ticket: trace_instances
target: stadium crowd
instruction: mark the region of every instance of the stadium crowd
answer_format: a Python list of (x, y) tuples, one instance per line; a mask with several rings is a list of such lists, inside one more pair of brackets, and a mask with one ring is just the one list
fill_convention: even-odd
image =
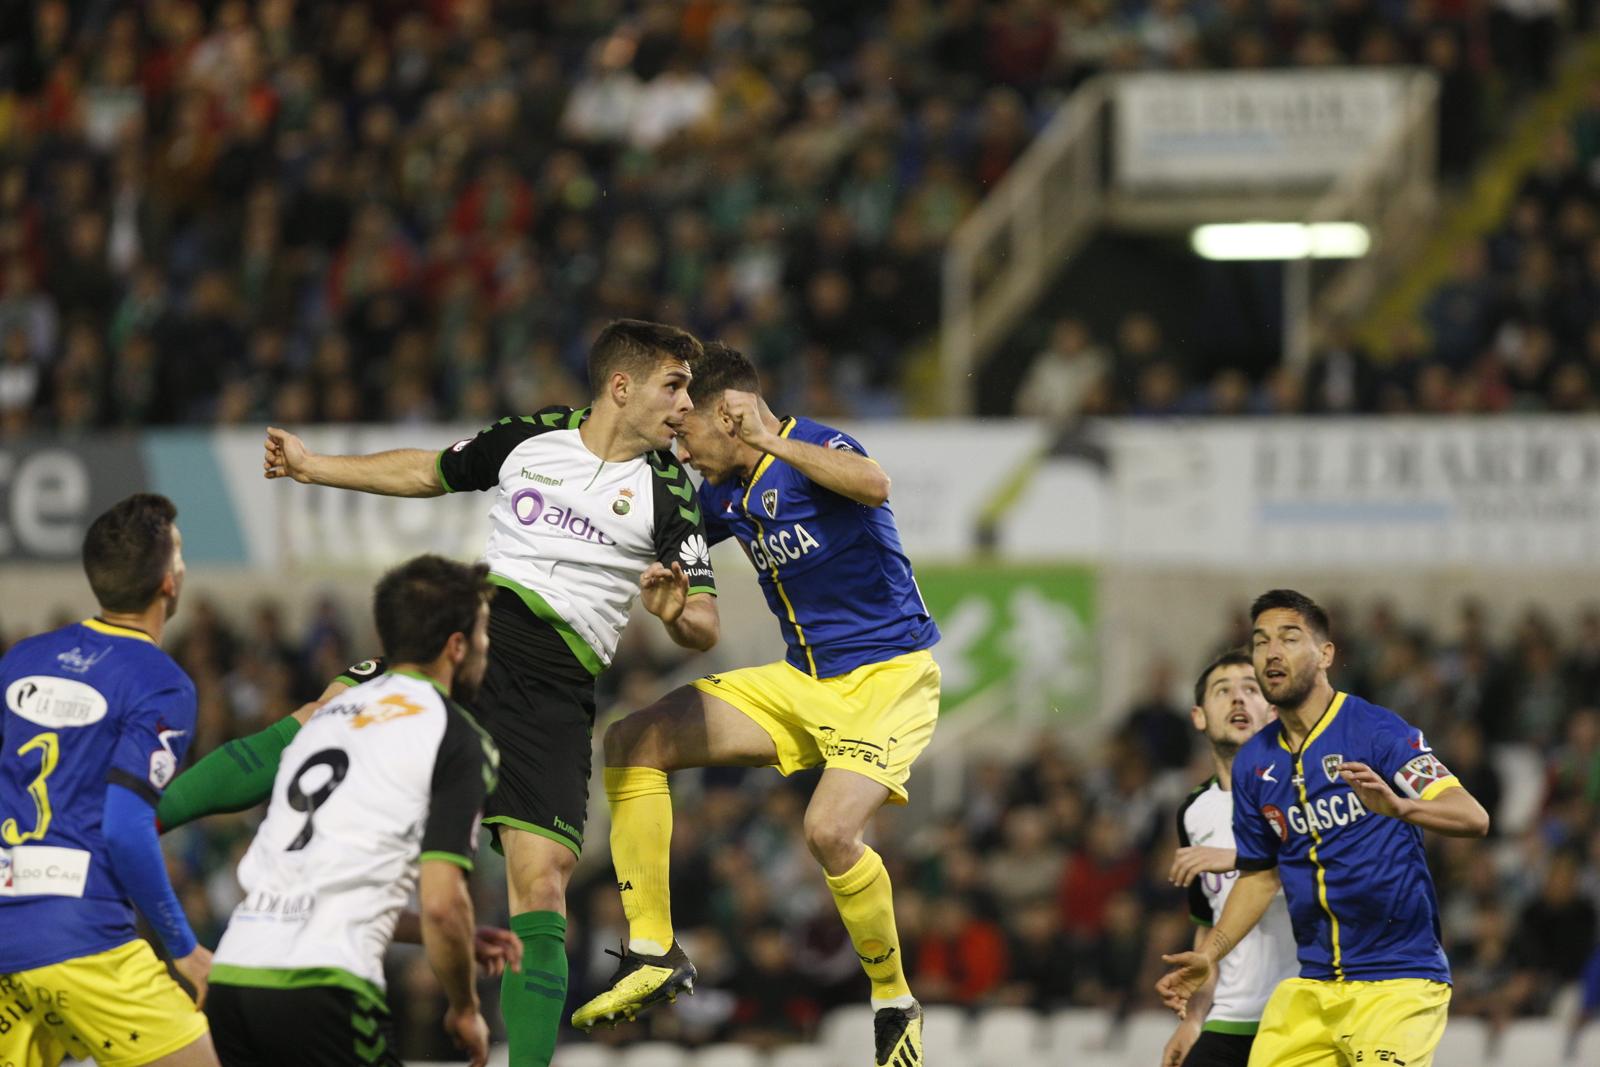
[[(1428, 63), (1444, 75), (1443, 166), (1451, 174), (1470, 168), (1493, 100), (1550, 78), (1560, 4), (1271, 0), (896, 0), (892, 3), (693, 0), (551, 4), (527, 0), (354, 3), (43, 0), (0, 8), (0, 435), (178, 423), (471, 420), (581, 397), (582, 352), (598, 321), (626, 314), (679, 322), (751, 352), (783, 405), (822, 416), (895, 412), (908, 358), (936, 326), (939, 248), (966, 211), (1001, 178), (1067, 90), (1099, 70)], [(1211, 409), (1317, 407), (1314, 384), (1270, 381), (1252, 402), (1250, 384), (1225, 375), (1202, 392)], [(1183, 384), (1156, 376), (1133, 400), (1107, 389), (1110, 410), (1160, 409)]]
[[(1153, 1007), (1159, 956), (1190, 938), (1184, 894), (1165, 878), (1175, 844), (1173, 812), (1188, 790), (1209, 774), (1202, 746), (1188, 722), (1185, 677), (1168, 664), (1100, 742), (1055, 732), (1041, 734), (1020, 760), (971, 759), (960, 803), (927, 822), (887, 809), (874, 840), (894, 875), (907, 973), (924, 1001), (959, 1005), (1094, 1006), (1121, 1012)], [(1332, 617), (1347, 620), (1334, 682), (1397, 709), (1424, 728), (1449, 766), (1498, 818), (1487, 840), (1429, 839), (1456, 988), (1452, 1012), (1494, 1021), (1550, 1012), (1574, 985), (1591, 1012), (1600, 1006), (1600, 608), (1563, 623), (1531, 609), (1516, 617), (1490, 617), (1479, 604), (1464, 604), (1457, 624), (1439, 633), (1417, 628), (1386, 602), (1358, 611), (1335, 602)], [(809, 1037), (829, 1007), (865, 1002), (866, 983), (803, 844), (800, 821), (813, 776), (730, 769), (676, 775), (673, 892), (677, 929), (702, 971), (698, 995), (638, 1026), (597, 1033), (597, 1040), (630, 1041), (649, 1034), (689, 1043), (727, 1039), (770, 1045)], [(168, 647), (198, 684), (200, 714), (195, 754), (257, 729), (291, 709), (368, 648), (354, 607), (325, 600), (303, 631), (288, 633), (271, 602), (233, 619), (204, 598), (187, 606)], [(165, 839), (174, 880), (201, 940), (213, 945), (240, 892), (233, 876), (258, 812), (193, 823)], [(570, 894), (572, 1003), (580, 1003), (604, 984), (626, 927), (601, 836)], [(391, 996), (406, 1056), (448, 1058), (439, 989), (418, 950), (391, 952)], [(604, 679), (601, 707), (618, 713), (650, 701), (684, 665), (630, 639)], [(505, 922), (505, 904), (495, 858), (485, 848), (475, 883), (481, 922)], [(1216, 634), (1218, 648), (1244, 637), (1242, 611)], [(483, 994), (492, 1005), (498, 983), (485, 983)]]

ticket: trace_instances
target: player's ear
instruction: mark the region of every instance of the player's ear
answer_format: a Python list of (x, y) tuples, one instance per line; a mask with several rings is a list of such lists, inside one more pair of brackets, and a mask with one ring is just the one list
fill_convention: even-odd
[(1204, 708), (1198, 704), (1191, 707), (1190, 717), (1192, 724), (1197, 731), (1204, 732), (1206, 729), (1206, 722)]
[(1326, 670), (1331, 668), (1334, 662), (1336, 648), (1332, 641), (1324, 640), (1320, 648), (1320, 655), (1319, 664), (1322, 669)]
[(454, 667), (459, 667), (465, 660), (470, 647), (470, 643), (467, 635), (460, 631), (455, 631), (447, 640), (444, 651), (449, 663)]

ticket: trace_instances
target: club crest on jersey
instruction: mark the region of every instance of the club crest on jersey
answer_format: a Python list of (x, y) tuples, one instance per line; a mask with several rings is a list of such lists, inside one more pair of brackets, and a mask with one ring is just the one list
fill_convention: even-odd
[(1322, 759), (1322, 767), (1330, 783), (1338, 782), (1338, 769), (1344, 761), (1342, 754), (1327, 754)]
[(631, 499), (635, 493), (630, 489), (622, 488), (618, 499), (613, 502), (611, 509), (617, 516), (625, 516), (631, 511)]
[(778, 505), (778, 491), (775, 489), (768, 489), (762, 493), (761, 501), (764, 509), (770, 518), (776, 518), (776, 513)]

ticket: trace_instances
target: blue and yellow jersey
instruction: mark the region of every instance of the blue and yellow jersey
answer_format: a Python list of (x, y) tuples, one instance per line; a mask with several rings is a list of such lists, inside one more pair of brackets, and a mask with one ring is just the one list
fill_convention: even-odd
[(195, 728), (195, 687), (178, 665), (143, 632), (89, 620), (18, 642), (0, 661), (0, 691), (5, 699), (0, 721), (0, 930), (0, 974), (23, 971), (110, 949), (135, 938), (134, 909), (108, 861), (101, 827), (108, 783), (120, 785), (154, 804), (181, 764)]
[(1369, 812), (1337, 771), (1345, 761), (1366, 763), (1405, 796), (1427, 800), (1460, 783), (1435, 756), (1421, 733), (1390, 710), (1340, 692), (1310, 733), (1300, 753), (1291, 752), (1281, 722), (1270, 723), (1240, 749), (1233, 764), (1235, 839), (1240, 870), (1278, 868), (1287, 900), (1303, 978), (1340, 981), (1416, 978), (1450, 982), (1450, 970), (1441, 944), (1437, 901), (1418, 826)]
[[(759, 572), (762, 588), (788, 645), (787, 662), (814, 677), (837, 677), (862, 666), (933, 646), (940, 635), (920, 595), (889, 506), (867, 507), (821, 487), (788, 464), (769, 455), (762, 458), (747, 484), (704, 485), (701, 492), (708, 536), (712, 544), (732, 536), (739, 540)], [(867, 455), (859, 443), (844, 433), (807, 419), (783, 419), (781, 435), (808, 443)]]

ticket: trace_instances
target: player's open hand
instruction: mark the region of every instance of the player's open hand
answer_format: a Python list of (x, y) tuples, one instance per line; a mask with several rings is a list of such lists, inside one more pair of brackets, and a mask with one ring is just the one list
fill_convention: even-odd
[(469, 1056), (472, 1067), (485, 1067), (488, 1061), (489, 1031), (487, 1024), (476, 1005), (462, 1009), (449, 1009), (444, 1016), (443, 1027), (451, 1037), (455, 1045)]
[(266, 432), (264, 462), (264, 476), (269, 479), (288, 477), (302, 483), (308, 483), (312, 480), (307, 472), (307, 462), (311, 454), (299, 437), (292, 433), (275, 427), (268, 427)]
[(1339, 768), (1340, 775), (1356, 794), (1364, 807), (1369, 811), (1396, 818), (1403, 817), (1402, 800), (1390, 787), (1388, 783), (1369, 766), (1358, 762), (1348, 761), (1341, 764)]
[(212, 952), (203, 946), (198, 945), (187, 955), (173, 961), (174, 967), (193, 989), (197, 1008), (203, 1009), (208, 989), (208, 982), (212, 961)]
[(1193, 950), (1181, 953), (1162, 956), (1163, 962), (1173, 965), (1172, 969), (1156, 983), (1156, 990), (1165, 1005), (1176, 1012), (1180, 1019), (1185, 1018), (1189, 999), (1210, 978), (1215, 965), (1207, 955)]
[(667, 624), (675, 623), (681, 615), (688, 599), (689, 580), (680, 563), (674, 561), (669, 568), (658, 562), (653, 563), (640, 577), (641, 597), (646, 609)]
[(1205, 846), (1188, 846), (1177, 850), (1168, 876), (1174, 886), (1187, 886), (1202, 873), (1223, 873), (1233, 870), (1236, 865), (1236, 850)]
[(767, 451), (765, 446), (771, 435), (761, 415), (759, 398), (753, 393), (729, 389), (724, 392), (723, 402), (736, 432), (742, 441), (762, 451)]
[(523, 952), (522, 941), (508, 929), (480, 926), (475, 929), (473, 947), (475, 960), (488, 977), (499, 977), (508, 967), (513, 971), (520, 969)]

